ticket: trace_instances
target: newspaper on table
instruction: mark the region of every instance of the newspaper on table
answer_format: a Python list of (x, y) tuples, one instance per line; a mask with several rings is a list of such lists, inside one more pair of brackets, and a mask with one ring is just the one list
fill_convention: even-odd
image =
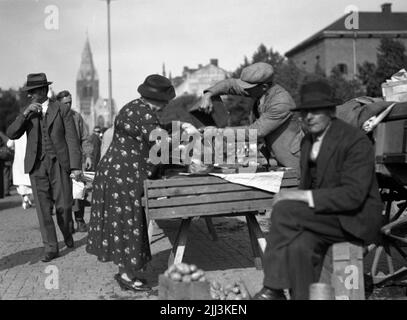
[(274, 193), (279, 193), (284, 174), (284, 171), (272, 171), (270, 172), (246, 173), (220, 174), (222, 173), (208, 173), (211, 175), (219, 177), (228, 181), (232, 183), (253, 187), (266, 191)]

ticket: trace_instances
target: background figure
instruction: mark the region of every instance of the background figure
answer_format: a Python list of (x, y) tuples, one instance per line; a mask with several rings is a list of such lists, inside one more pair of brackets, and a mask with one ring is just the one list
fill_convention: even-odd
[(0, 131), (0, 139), (2, 139), (3, 146), (9, 149), (10, 158), (8, 159), (3, 160), (3, 169), (1, 173), (3, 176), (3, 192), (4, 196), (10, 196), (10, 189), (12, 185), (12, 176), (11, 169), (14, 157), (14, 151), (12, 147), (11, 146), (13, 145), (9, 143), (10, 139), (3, 133), (5, 132)]
[(103, 135), (101, 145), (101, 151), (100, 158), (102, 159), (110, 145), (112, 141), (114, 132), (114, 128), (113, 126), (109, 128), (103, 133)]
[(87, 140), (86, 144), (84, 145), (85, 153), (90, 154), (91, 162), (92, 163), (86, 165), (86, 170), (92, 171), (96, 171), (96, 167), (100, 160), (101, 154), (101, 129), (99, 126), (95, 126), (92, 133)]
[(21, 90), (28, 91), (28, 96), (31, 101), (23, 113), (19, 114), (7, 130), (7, 134), (10, 139), (19, 139), (25, 132), (27, 136), (27, 145), (24, 162), (25, 173), (29, 173), (43, 242), (46, 253), (41, 261), (48, 262), (59, 256), (59, 249), (57, 236), (53, 219), (51, 213), (53, 205), (55, 205), (57, 222), (64, 238), (64, 242), (68, 248), (74, 248), (74, 242), (71, 231), (72, 225), (72, 183), (70, 175), (79, 180), (82, 174), (81, 167), (81, 156), (79, 142), (72, 116), (68, 107), (56, 101), (49, 100), (47, 96), (49, 83), (44, 73), (28, 74), (26, 86)]
[[(4, 175), (3, 173), (5, 160), (1, 159), (0, 160), (0, 199), (3, 198), (4, 198)], [(6, 145), (7, 140), (3, 139), (1, 136), (5, 134), (1, 131), (0, 132), (0, 148), (4, 148)]]
[[(85, 162), (85, 167), (91, 166), (91, 161), (92, 145), (86, 146), (88, 138), (88, 130), (87, 130), (82, 117), (79, 113), (72, 109), (72, 97), (69, 91), (65, 90), (58, 93), (56, 97), (57, 100), (69, 108), (73, 118), (77, 134), (79, 138), (80, 142), (80, 151), (82, 155), (82, 158)], [(80, 199), (74, 199), (72, 208), (77, 226), (76, 231), (79, 232), (87, 232), (87, 226), (84, 219), (85, 203), (87, 201)]]
[(9, 140), (10, 145), (14, 150), (14, 159), (12, 167), (13, 184), (17, 187), (17, 192), (21, 195), (22, 201), (22, 206), (24, 210), (32, 206), (31, 196), (32, 192), (30, 179), (28, 174), (24, 173), (24, 160), (26, 148), (27, 140), (27, 135), (24, 133), (21, 137), (15, 140)]

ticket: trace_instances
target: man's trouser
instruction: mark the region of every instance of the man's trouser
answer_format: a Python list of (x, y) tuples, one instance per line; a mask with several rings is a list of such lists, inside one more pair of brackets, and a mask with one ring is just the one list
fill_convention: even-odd
[(271, 225), (267, 238), (267, 243), (264, 258), (264, 286), (273, 289), (291, 289), (293, 299), (297, 299), (304, 300), (309, 298), (309, 285), (318, 281), (322, 269), (323, 259), (326, 252), (330, 245), (334, 243), (346, 241), (360, 241), (345, 231), (341, 226), (338, 216), (334, 214), (317, 214), (304, 202), (288, 200), (283, 200), (275, 205), (272, 210)]
[(36, 160), (34, 167), (30, 174), (30, 177), (42, 238), (46, 253), (53, 252), (58, 252), (58, 242), (54, 222), (51, 215), (53, 205), (55, 205), (57, 222), (65, 241), (70, 236), (73, 224), (72, 219), (72, 183), (68, 172), (62, 168), (56, 158), (51, 158), (47, 155), (41, 160)]

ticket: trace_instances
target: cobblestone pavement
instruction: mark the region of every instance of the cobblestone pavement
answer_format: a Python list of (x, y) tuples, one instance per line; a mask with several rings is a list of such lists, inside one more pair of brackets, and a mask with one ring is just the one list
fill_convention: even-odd
[[(100, 263), (95, 257), (85, 253), (86, 233), (78, 233), (74, 235), (75, 249), (67, 249), (62, 240), (62, 235), (58, 232), (61, 257), (49, 263), (40, 262), (43, 252), (42, 245), (35, 208), (22, 210), (20, 199), (14, 192), (12, 196), (0, 200), (0, 299), (68, 299), (72, 300), (101, 299), (128, 299), (153, 300), (158, 298), (158, 275), (165, 271), (170, 250), (175, 237), (179, 221), (168, 220), (159, 222), (154, 231), (151, 247), (153, 258), (144, 276), (154, 289), (150, 294), (143, 293), (137, 294), (121, 290), (113, 278), (117, 270), (113, 263)], [(212, 219), (218, 235), (218, 241), (211, 241), (204, 221), (199, 219), (192, 223), (184, 258), (185, 262), (195, 264), (205, 270), (208, 280), (217, 280), (222, 283), (229, 283), (239, 279), (243, 280), (252, 296), (262, 287), (262, 271), (255, 269), (245, 220), (241, 217)], [(403, 299), (406, 295), (405, 287), (393, 286), (382, 289), (375, 289), (368, 299)], [(45, 284), (53, 266), (57, 267), (59, 278), (58, 289), (46, 289)], [(267, 220), (260, 216), (259, 221), (263, 231), (267, 231)], [(88, 221), (90, 208), (86, 208), (85, 220)], [(366, 259), (367, 264), (371, 263), (371, 259)]]

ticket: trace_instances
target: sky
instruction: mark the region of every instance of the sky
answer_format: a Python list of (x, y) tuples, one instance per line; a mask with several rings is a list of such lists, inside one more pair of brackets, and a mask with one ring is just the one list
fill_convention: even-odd
[[(381, 0), (190, 0), (111, 0), (111, 13), (112, 75), (113, 96), (119, 108), (129, 101), (138, 97), (137, 87), (150, 74), (161, 73), (163, 64), (173, 77), (181, 75), (184, 65), (195, 69), (199, 64), (206, 65), (213, 58), (219, 59), (219, 66), (232, 72), (242, 63), (245, 56), (251, 57), (261, 43), (283, 54), (304, 40), (341, 17), (350, 6), (355, 6), (360, 11), (380, 11), (383, 2), (391, 2), (393, 11), (407, 11), (407, 0), (385, 1)], [(76, 97), (75, 83), (85, 42), (88, 35), (100, 83), (100, 96), (108, 98), (107, 4), (105, 0), (0, 0), (0, 88), (17, 88), (23, 85), (29, 72), (46, 72), (49, 81), (53, 81), (52, 89), (56, 92), (67, 89)]]

